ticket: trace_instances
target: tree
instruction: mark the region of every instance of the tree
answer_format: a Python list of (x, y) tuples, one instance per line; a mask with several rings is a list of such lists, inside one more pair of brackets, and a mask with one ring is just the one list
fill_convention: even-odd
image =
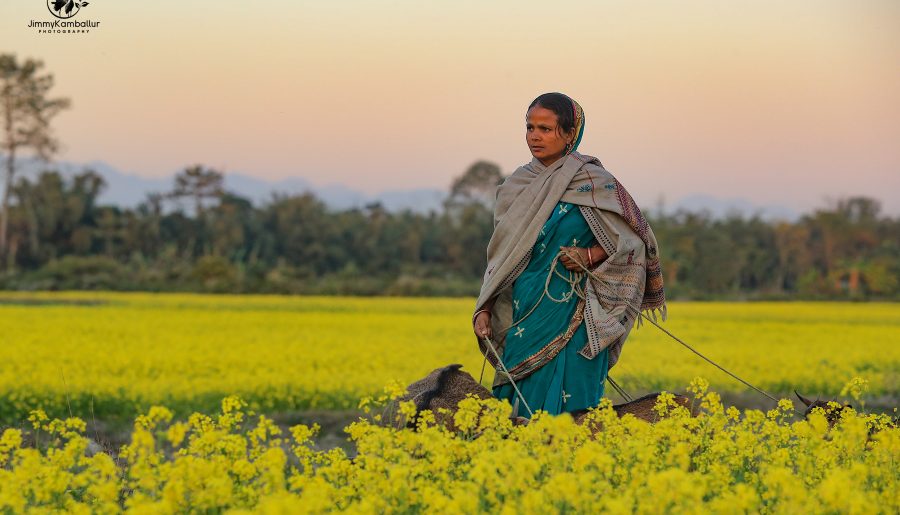
[[(95, 231), (96, 200), (104, 186), (103, 177), (90, 170), (86, 170), (66, 182), (57, 171), (44, 171), (32, 182), (21, 176), (10, 191), (16, 202), (10, 209), (11, 226), (17, 229), (10, 234), (8, 262), (21, 264), (36, 263), (44, 264), (51, 259), (72, 253), (87, 254), (92, 250), (92, 235)], [(22, 241), (27, 244), (23, 252), (19, 251)], [(18, 251), (21, 255), (19, 259), (15, 258)]]
[(200, 165), (194, 165), (177, 174), (175, 178), (175, 187), (170, 195), (174, 198), (190, 197), (194, 200), (195, 215), (201, 219), (204, 212), (203, 200), (209, 198), (219, 198), (224, 194), (223, 183), (224, 178), (222, 173), (213, 169), (205, 169)]
[(55, 82), (52, 75), (38, 75), (39, 69), (43, 67), (43, 61), (28, 59), (20, 65), (14, 54), (0, 54), (0, 109), (4, 124), (2, 147), (6, 157), (4, 193), (0, 205), (0, 256), (5, 258), (7, 254), (7, 239), (9, 200), (16, 170), (16, 157), (20, 150), (31, 148), (40, 159), (47, 161), (58, 149), (58, 143), (51, 133), (49, 125), (50, 119), (64, 109), (70, 107), (70, 100), (66, 98), (47, 99), (46, 95)]
[(454, 180), (451, 186), (449, 202), (456, 205), (475, 201), (480, 203), (489, 209), (492, 209), (495, 199), (497, 187), (504, 180), (499, 167), (493, 163), (481, 160), (475, 163), (468, 168), (464, 174)]

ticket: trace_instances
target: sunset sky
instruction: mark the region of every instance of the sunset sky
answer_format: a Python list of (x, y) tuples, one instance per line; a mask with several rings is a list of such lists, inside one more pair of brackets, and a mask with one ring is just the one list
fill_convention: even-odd
[(340, 183), (370, 193), (391, 189), (445, 188), (476, 159), (495, 161), (507, 174), (531, 158), (524, 141), (524, 114), (530, 101), (544, 91), (563, 91), (580, 102), (587, 117), (581, 152), (598, 157), (643, 205), (674, 201), (692, 194), (745, 198), (757, 204), (780, 204), (804, 212), (841, 196), (866, 195), (880, 199), (887, 213), (900, 214), (900, 2), (893, 0), (706, 2), (582, 1), (319, 1), (91, 1), (74, 19), (101, 22), (88, 34), (38, 34), (29, 22), (53, 20), (43, 0), (0, 1), (0, 51), (43, 60), (55, 77), (54, 95), (72, 98), (73, 106), (52, 123), (64, 147), (57, 159), (79, 162), (102, 160), (123, 171), (150, 177), (167, 176), (192, 163), (264, 178), (302, 177), (316, 184)]

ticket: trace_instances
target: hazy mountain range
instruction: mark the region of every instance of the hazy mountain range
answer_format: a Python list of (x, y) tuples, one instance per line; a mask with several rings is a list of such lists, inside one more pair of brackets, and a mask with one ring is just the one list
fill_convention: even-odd
[[(239, 173), (225, 173), (225, 189), (249, 199), (257, 206), (271, 200), (273, 192), (288, 194), (311, 192), (333, 209), (340, 210), (364, 206), (378, 201), (389, 211), (401, 211), (407, 209), (422, 213), (441, 210), (447, 191), (431, 188), (424, 188), (404, 190), (387, 190), (374, 195), (365, 193), (340, 184), (316, 185), (305, 179), (297, 177), (278, 180), (267, 180)], [(98, 198), (100, 203), (132, 208), (145, 200), (148, 193), (170, 191), (174, 185), (173, 175), (163, 178), (150, 178), (122, 171), (102, 161), (93, 161), (85, 163), (58, 161), (48, 165), (32, 160), (23, 160), (19, 165), (17, 176), (35, 177), (41, 170), (49, 169), (58, 171), (66, 178), (90, 169), (103, 176), (107, 185)], [(768, 220), (779, 219), (791, 221), (799, 218), (799, 213), (790, 207), (779, 205), (760, 205), (743, 198), (720, 198), (703, 194), (694, 194), (673, 202), (667, 201), (664, 206), (664, 212), (669, 213), (682, 209), (694, 212), (706, 211), (716, 218), (735, 213), (747, 216), (757, 214)], [(658, 206), (646, 206), (648, 210)]]

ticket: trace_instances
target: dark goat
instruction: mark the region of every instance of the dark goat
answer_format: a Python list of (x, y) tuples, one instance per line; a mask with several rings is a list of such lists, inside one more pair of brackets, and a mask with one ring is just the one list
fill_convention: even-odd
[[(472, 394), (482, 399), (493, 397), (492, 393), (466, 372), (461, 370), (462, 364), (452, 364), (445, 367), (436, 369), (422, 379), (411, 384), (407, 389), (407, 393), (397, 401), (414, 401), (417, 412), (429, 409), (434, 413), (435, 421), (454, 431), (453, 415), (456, 411), (458, 402), (465, 398), (467, 394)], [(659, 418), (653, 408), (660, 393), (652, 393), (627, 403), (612, 406), (620, 417), (630, 413), (637, 418), (650, 422), (656, 422)], [(690, 398), (675, 394), (675, 402), (691, 411), (692, 417), (698, 413), (692, 408)], [(582, 424), (587, 416), (587, 410), (580, 410), (571, 414), (577, 423)], [(515, 424), (527, 424), (529, 420), (514, 413), (510, 417)], [(445, 408), (449, 411), (445, 414), (438, 413), (438, 408)], [(415, 418), (407, 422), (409, 427), (415, 426)]]
[(841, 417), (843, 412), (848, 409), (852, 409), (851, 404), (845, 404), (842, 406), (835, 407), (829, 406), (829, 401), (822, 401), (817, 398), (814, 402), (800, 395), (796, 390), (794, 392), (804, 405), (806, 405), (806, 409), (804, 413), (804, 418), (808, 418), (809, 414), (816, 408), (822, 408), (830, 427), (834, 425)]
[[(843, 406), (829, 406), (829, 401), (822, 401), (818, 399), (812, 401), (802, 396), (795, 390), (796, 395), (807, 408), (804, 413), (804, 418), (807, 419), (814, 408), (822, 408), (826, 419), (831, 429), (840, 419), (844, 411), (849, 409), (853, 409), (853, 405), (845, 403)], [(892, 419), (888, 418), (886, 426), (880, 426), (873, 424), (869, 424), (868, 436), (870, 441), (880, 427), (895, 428), (900, 426), (900, 415)]]

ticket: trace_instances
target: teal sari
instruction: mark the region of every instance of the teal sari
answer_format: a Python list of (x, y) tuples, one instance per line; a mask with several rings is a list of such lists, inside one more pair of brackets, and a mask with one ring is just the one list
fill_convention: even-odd
[[(548, 285), (547, 278), (554, 260), (561, 247), (589, 247), (596, 244), (593, 234), (577, 205), (559, 201), (556, 208), (544, 225), (532, 249), (530, 261), (514, 282), (512, 291), (513, 321), (518, 323), (508, 329), (502, 361), (515, 377), (524, 372), (529, 374), (515, 382), (531, 411), (544, 410), (552, 415), (595, 407), (603, 395), (608, 366), (608, 347), (590, 360), (577, 353), (587, 343), (587, 332), (582, 319), (584, 302), (572, 290), (572, 285), (562, 278), (574, 276), (561, 263), (555, 263), (558, 274), (552, 274)], [(493, 387), (493, 395), (514, 404), (517, 396), (511, 384), (507, 383)], [(519, 415), (529, 417), (528, 410), (519, 402)], [(582, 290), (587, 276), (582, 276), (580, 285)], [(549, 297), (542, 298), (545, 294), (545, 285)]]

